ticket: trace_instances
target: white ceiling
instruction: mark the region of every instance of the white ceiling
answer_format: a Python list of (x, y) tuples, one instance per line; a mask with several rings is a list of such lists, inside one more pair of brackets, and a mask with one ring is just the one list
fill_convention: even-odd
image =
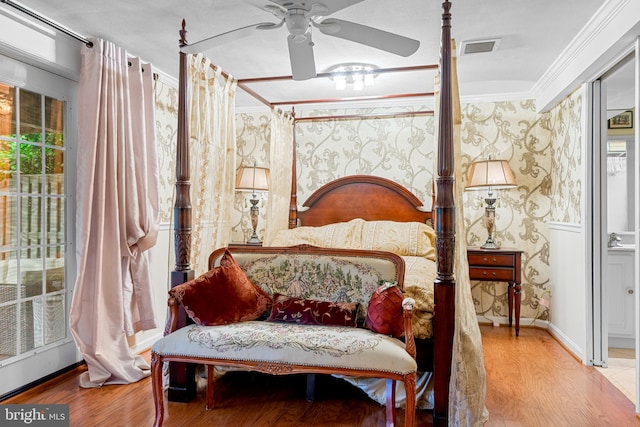
[[(452, 0), (453, 32), (456, 42), (500, 38), (499, 49), (494, 52), (458, 56), (458, 72), (461, 95), (469, 97), (481, 97), (490, 94), (527, 94), (568, 44), (605, 1), (601, 0)], [(192, 43), (207, 37), (259, 22), (277, 22), (277, 18), (259, 7), (271, 3), (267, 0), (126, 0), (68, 0), (56, 2), (49, 0), (22, 0), (21, 4), (86, 37), (99, 37), (113, 42), (127, 49), (129, 53), (152, 63), (157, 70), (174, 77), (178, 74), (178, 45), (180, 24), (184, 17), (187, 25), (187, 40)], [(316, 71), (322, 72), (339, 63), (348, 62), (371, 63), (383, 68), (438, 64), (440, 38), (441, 0), (367, 0), (336, 12), (332, 17), (364, 24), (419, 40), (421, 46), (415, 54), (405, 58), (323, 34), (314, 29)], [(285, 28), (263, 31), (205, 52), (212, 61), (237, 78), (291, 75)], [(399, 92), (429, 92), (433, 90), (433, 73), (421, 72), (377, 76), (374, 88), (361, 94), (351, 91), (335, 92), (329, 79), (256, 86), (256, 90), (270, 100), (310, 98), (314, 99)], [(251, 98), (239, 92), (236, 103), (238, 107), (259, 105)]]

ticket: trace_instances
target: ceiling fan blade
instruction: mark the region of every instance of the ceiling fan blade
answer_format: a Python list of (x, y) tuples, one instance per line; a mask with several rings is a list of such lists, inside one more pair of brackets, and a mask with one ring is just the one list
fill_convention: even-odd
[(315, 61), (314, 59), (313, 44), (310, 32), (305, 35), (305, 39), (299, 42), (295, 39), (299, 36), (289, 35), (287, 39), (288, 43), (293, 80), (305, 80), (316, 77)]
[(406, 57), (416, 52), (420, 45), (419, 41), (371, 27), (351, 22), (333, 18), (329, 18), (316, 25), (322, 33), (332, 36), (348, 40), (399, 55)]
[(259, 26), (268, 27), (274, 25), (273, 23), (267, 22), (254, 24), (236, 29), (210, 37), (188, 45), (181, 47), (180, 52), (192, 54), (205, 51), (225, 44), (248, 36), (254, 33)]

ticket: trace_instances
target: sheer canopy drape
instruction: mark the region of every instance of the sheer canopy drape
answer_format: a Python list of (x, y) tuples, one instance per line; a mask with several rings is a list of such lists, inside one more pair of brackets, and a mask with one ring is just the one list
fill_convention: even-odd
[(270, 160), (270, 187), (266, 213), (268, 220), (265, 231), (264, 242), (268, 246), (277, 232), (288, 228), (289, 207), (291, 190), (293, 149), (294, 140), (293, 131), (293, 115), (272, 108), (271, 117)]
[(157, 327), (153, 306), (148, 254), (148, 249), (155, 245), (158, 231), (158, 176), (155, 146), (153, 76), (150, 64), (143, 64), (136, 58), (129, 58), (126, 51), (104, 40), (93, 40), (93, 48), (83, 47), (78, 99), (77, 199), (77, 248), (78, 272), (70, 310), (70, 325), (73, 336), (88, 366), (88, 371), (82, 374), (79, 384), (84, 387), (96, 387), (106, 384), (120, 384), (134, 382), (149, 375), (149, 366), (141, 356), (132, 354), (126, 336)]
[(225, 246), (230, 242), (231, 229), (231, 208), (234, 196), (236, 151), (235, 128), (235, 92), (238, 81), (230, 77), (223, 77), (220, 67), (212, 68), (209, 60), (201, 54), (188, 56), (188, 93), (190, 117), (189, 129), (190, 137), (191, 192), (193, 223), (190, 263), (197, 276), (208, 270), (208, 257), (212, 249)]

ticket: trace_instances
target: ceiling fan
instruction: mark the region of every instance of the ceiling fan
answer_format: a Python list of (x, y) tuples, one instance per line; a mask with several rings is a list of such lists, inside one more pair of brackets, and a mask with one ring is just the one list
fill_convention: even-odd
[(293, 79), (298, 80), (305, 80), (315, 77), (316, 73), (311, 28), (315, 27), (323, 34), (348, 40), (402, 56), (408, 56), (416, 52), (419, 46), (419, 41), (396, 34), (356, 23), (333, 18), (318, 20), (350, 6), (363, 2), (365, 0), (269, 0), (272, 4), (265, 5), (262, 9), (274, 15), (281, 20), (277, 23), (267, 22), (246, 26), (222, 33), (183, 47), (181, 52), (190, 53), (195, 53), (209, 49), (249, 35), (254, 34), (254, 30), (271, 30), (286, 26), (289, 33), (287, 39)]

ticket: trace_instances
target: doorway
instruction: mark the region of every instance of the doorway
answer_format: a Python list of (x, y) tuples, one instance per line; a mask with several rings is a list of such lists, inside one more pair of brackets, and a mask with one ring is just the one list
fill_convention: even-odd
[(638, 406), (638, 372), (636, 368), (638, 363), (637, 344), (638, 328), (636, 320), (638, 283), (637, 260), (637, 186), (638, 166), (637, 162), (636, 71), (636, 56), (633, 51), (608, 70), (593, 84), (594, 92), (593, 194), (594, 208), (593, 234), (594, 334), (594, 363), (604, 375)]

